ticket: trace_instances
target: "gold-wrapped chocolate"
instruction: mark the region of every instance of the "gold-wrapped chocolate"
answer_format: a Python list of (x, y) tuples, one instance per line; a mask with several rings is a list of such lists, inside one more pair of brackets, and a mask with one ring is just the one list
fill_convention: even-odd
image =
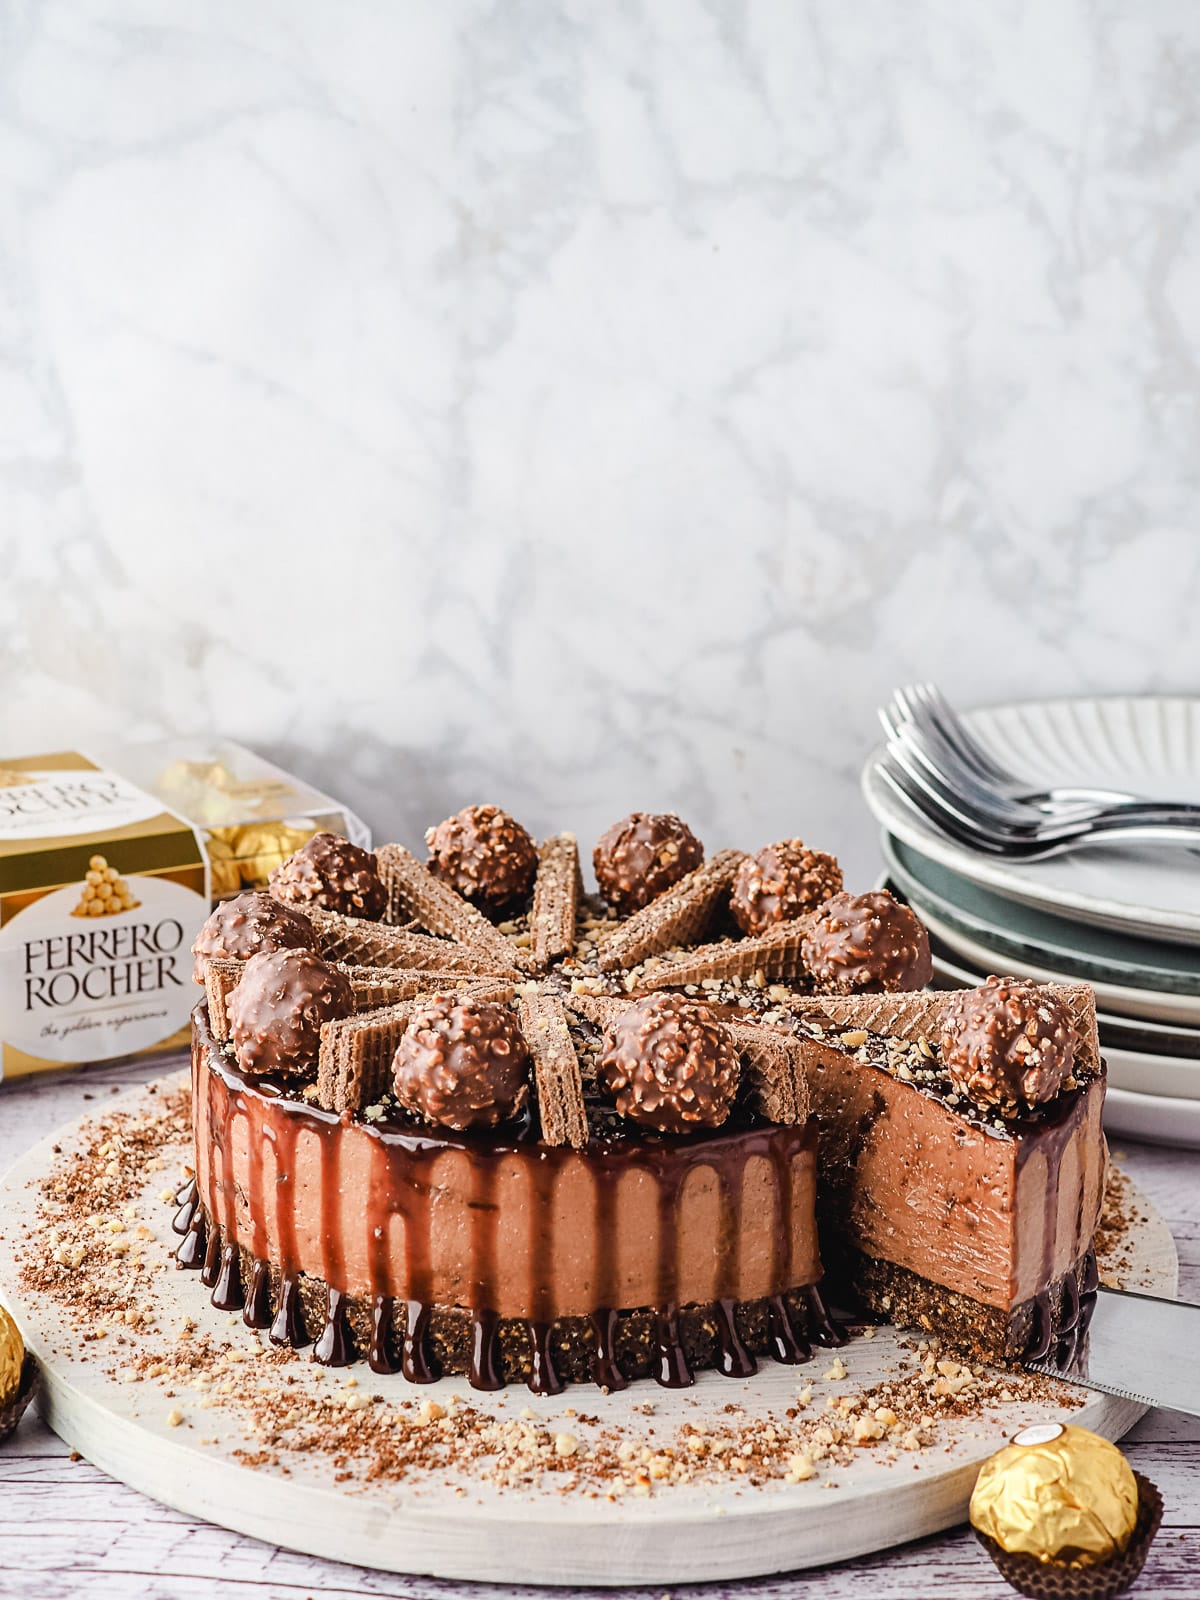
[(231, 831), (234, 854), (237, 860), (243, 886), (250, 888), (265, 887), (271, 871), (294, 853), (312, 837), (315, 829), (311, 827), (294, 828), (280, 821), (247, 824)]
[(1138, 1490), (1134, 1475), (1123, 1455), (1112, 1443), (1085, 1429), (1071, 1425), (1049, 1424), (1027, 1427), (983, 1465), (971, 1498), (969, 1514), (972, 1525), (1007, 1552), (1031, 1555), (1040, 1560), (1082, 1566), (1104, 1562), (1127, 1547), (1138, 1518)]
[(242, 881), (234, 846), (233, 839), (240, 830), (234, 828), (210, 829), (205, 837), (205, 847), (209, 858), (211, 879), (211, 893), (214, 900), (234, 895), (241, 891)]
[(22, 1370), (25, 1354), (22, 1338), (16, 1324), (6, 1310), (0, 1305), (0, 1408), (9, 1405), (16, 1397), (20, 1388)]

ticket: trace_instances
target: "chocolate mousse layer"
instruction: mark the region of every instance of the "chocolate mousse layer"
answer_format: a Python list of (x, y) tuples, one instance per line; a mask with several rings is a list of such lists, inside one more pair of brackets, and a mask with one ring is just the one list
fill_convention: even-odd
[[(920, 1026), (891, 1037), (829, 1023), (824, 1038), (805, 1037), (801, 1045), (814, 1109), (821, 1123), (818, 1204), (822, 1246), (832, 1280), (848, 1285), (862, 1304), (893, 1321), (921, 1324), (987, 1357), (1019, 1356), (1047, 1335), (1072, 1325), (1080, 1295), (1089, 1293), (1089, 1256), (1101, 1209), (1108, 1158), (1101, 1123), (1105, 1081), (1097, 1056), (1086, 1057), (1066, 1087), (1039, 1109), (1007, 1121), (976, 1106), (955, 1091)], [(820, 1026), (815, 1003), (804, 1027)]]
[(294, 1344), (316, 1338), (318, 1358), (337, 1363), (366, 1353), (376, 1366), (398, 1365), (412, 1378), (462, 1371), (484, 1388), (518, 1375), (550, 1392), (565, 1378), (589, 1377), (611, 1389), (648, 1372), (670, 1386), (689, 1383), (696, 1365), (745, 1376), (760, 1352), (788, 1362), (807, 1358), (807, 1340), (838, 1341), (814, 1288), (822, 1275), (815, 1228), (816, 1124), (771, 1125), (742, 1110), (709, 1136), (594, 1136), (584, 1149), (547, 1146), (535, 1137), (529, 1115), (504, 1129), (457, 1132), (421, 1126), (397, 1110), (363, 1121), (324, 1110), (268, 1075), (248, 1076), (212, 1034), (203, 1006), (194, 1016), (193, 1079), (197, 1187), (181, 1218), (180, 1264), (201, 1267), (218, 1303), (244, 1305), (247, 1320)]

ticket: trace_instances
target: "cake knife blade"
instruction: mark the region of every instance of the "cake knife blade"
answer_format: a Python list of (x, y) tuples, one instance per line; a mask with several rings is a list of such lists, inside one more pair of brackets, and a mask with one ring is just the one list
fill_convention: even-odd
[(1097, 1291), (1081, 1366), (1063, 1370), (1050, 1359), (1025, 1363), (1031, 1369), (1076, 1384), (1152, 1406), (1164, 1407), (1200, 1416), (1200, 1305), (1101, 1287)]

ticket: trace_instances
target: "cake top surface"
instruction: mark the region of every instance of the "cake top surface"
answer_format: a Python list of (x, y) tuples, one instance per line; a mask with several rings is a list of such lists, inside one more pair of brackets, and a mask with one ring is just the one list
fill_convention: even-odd
[[(344, 1116), (451, 1129), (479, 1128), (555, 1146), (708, 1137), (725, 1126), (803, 1121), (809, 1112), (802, 1042), (816, 1039), (914, 1088), (999, 1136), (1028, 1123), (1097, 1068), (1090, 991), (1055, 991), (998, 979), (956, 1000), (920, 991), (931, 975), (927, 934), (909, 908), (885, 893), (846, 894), (837, 860), (792, 838), (748, 854), (728, 849), (707, 857), (693, 831), (670, 814), (634, 813), (609, 829), (596, 846), (594, 866), (602, 894), (585, 894), (577, 840), (565, 832), (537, 844), (519, 823), (495, 806), (472, 806), (428, 831), (428, 865), (397, 843), (367, 853), (320, 834), (280, 868), (272, 891), (295, 916), (259, 917), (252, 941), (204, 934), (196, 944), (213, 1033), (249, 1076), (285, 1065), (281, 1091)], [(313, 928), (310, 951), (294, 947), (301, 917)]]

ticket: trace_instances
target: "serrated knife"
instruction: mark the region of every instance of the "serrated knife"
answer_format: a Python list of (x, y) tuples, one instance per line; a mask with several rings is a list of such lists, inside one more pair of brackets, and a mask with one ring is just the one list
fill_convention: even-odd
[(1052, 1358), (1025, 1363), (1028, 1368), (1062, 1380), (1151, 1406), (1164, 1407), (1200, 1416), (1200, 1305), (1101, 1287), (1096, 1290), (1095, 1301), (1081, 1355), (1060, 1368)]

